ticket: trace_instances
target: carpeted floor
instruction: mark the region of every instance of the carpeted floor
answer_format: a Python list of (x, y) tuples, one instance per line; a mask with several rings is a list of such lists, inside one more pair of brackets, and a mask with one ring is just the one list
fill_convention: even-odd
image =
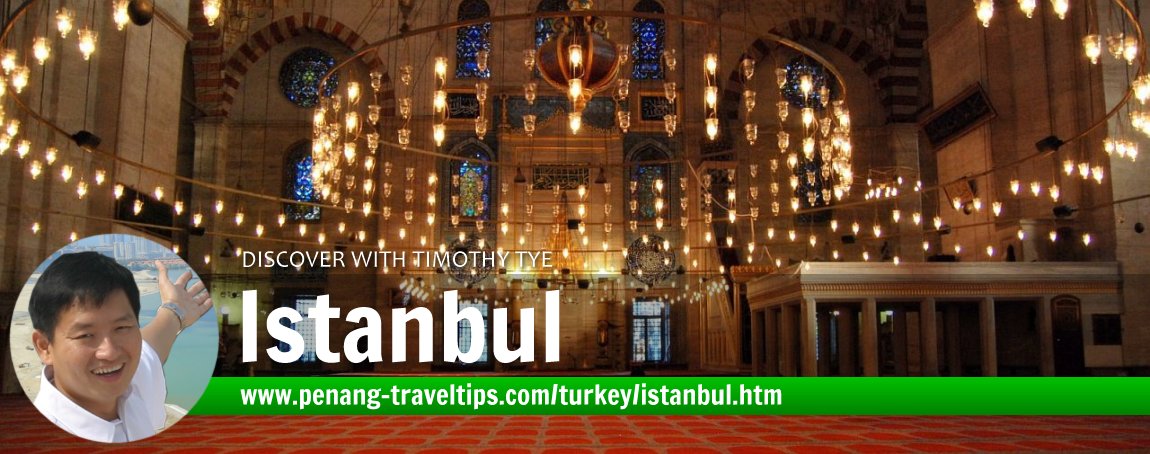
[(668, 416), (447, 416), (425, 417), (399, 416), (285, 416), (260, 417), (189, 416), (163, 434), (128, 446), (92, 443), (70, 436), (45, 420), (22, 395), (0, 397), (0, 451), (22, 453), (36, 451), (89, 453), (96, 452), (154, 451), (207, 453), (217, 451), (276, 452), (466, 452), (629, 453), (792, 452), (973, 452), (1070, 451), (1075, 452), (1150, 451), (1150, 417), (992, 417), (710, 416)]

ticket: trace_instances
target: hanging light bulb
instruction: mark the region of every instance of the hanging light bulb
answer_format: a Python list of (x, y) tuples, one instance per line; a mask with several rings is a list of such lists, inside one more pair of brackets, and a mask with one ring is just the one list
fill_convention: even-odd
[(113, 189), (113, 194), (115, 199), (119, 200), (123, 195), (124, 191), (124, 186), (121, 184), (116, 184)]
[(1086, 57), (1090, 60), (1091, 64), (1097, 64), (1102, 51), (1101, 44), (1101, 38), (1099, 34), (1089, 34), (1082, 38), (1082, 41)]
[(1029, 19), (1033, 17), (1033, 14), (1037, 7), (1037, 0), (1018, 0), (1018, 2), (1020, 9), (1025, 15)]
[(203, 214), (198, 212), (193, 215), (193, 219), (192, 219), (194, 228), (195, 227), (199, 227), (202, 223), (203, 219)]
[(64, 165), (61, 169), (61, 177), (64, 182), (69, 182), (73, 174), (73, 167), (69, 165)]
[(433, 138), (437, 146), (442, 146), (445, 139), (446, 133), (446, 129), (444, 124), (435, 124), (433, 127)]
[(142, 209), (144, 205), (143, 201), (139, 199), (135, 199), (133, 203), (133, 211), (134, 215), (139, 215), (142, 211)]
[(1082, 236), (1082, 241), (1085, 246), (1089, 246), (1092, 240), (1092, 236), (1088, 233), (1084, 233)]
[(47, 38), (45, 37), (36, 37), (33, 41), (32, 46), (33, 56), (40, 65), (44, 65), (51, 53), (51, 48)]
[[(23, 89), (28, 85), (30, 76), (30, 70), (27, 66), (17, 65), (11, 71), (11, 79), (10, 81), (17, 94), (22, 93)], [(8, 135), (15, 136), (10, 130)]]
[(1053, 230), (1051, 230), (1048, 235), (1049, 238), (1051, 242), (1053, 242), (1057, 241), (1058, 235), (1057, 236), (1057, 231)]
[(940, 230), (942, 226), (942, 218), (938, 216), (935, 216), (932, 220), (933, 225), (935, 229), (936, 230)]
[(173, 209), (174, 213), (178, 216), (182, 214), (185, 208), (185, 206), (184, 202), (180, 200), (176, 200), (173, 204)]
[(573, 134), (577, 134), (582, 126), (582, 116), (580, 112), (573, 112), (568, 114), (569, 123), (569, 127), (572, 133)]
[(221, 199), (216, 199), (214, 207), (217, 214), (221, 214), (224, 209), (224, 201)]
[(706, 128), (706, 132), (710, 140), (715, 140), (717, 136), (718, 132), (718, 118), (707, 118), (705, 121)]
[[(115, 0), (112, 4), (112, 22), (116, 22), (116, 30), (124, 31), (124, 26), (127, 26), (131, 18), (128, 14), (128, 0)], [(215, 25), (216, 18), (220, 16), (220, 0), (204, 0), (204, 16), (208, 21), (208, 25)], [(215, 3), (215, 15), (209, 15), (208, 10), (208, 3)]]
[(78, 47), (85, 61), (90, 60), (91, 55), (95, 52), (98, 36), (96, 32), (85, 27), (78, 30), (79, 42)]
[[(214, 26), (219, 17), (220, 17), (222, 0), (203, 0), (203, 14), (209, 26)], [(124, 1), (125, 5), (128, 1)]]
[(994, 201), (996, 202), (992, 202), (991, 208), (992, 208), (993, 215), (997, 217), (1001, 214), (1002, 208), (1002, 203), (998, 201)]
[(445, 81), (447, 70), (447, 58), (442, 56), (435, 57), (434, 66), (434, 74), (441, 82)]
[(66, 38), (72, 29), (73, 27), (74, 12), (65, 6), (61, 6), (58, 10), (56, 16), (55, 16), (57, 28), (60, 34), (61, 38)]
[(1069, 0), (1051, 0), (1053, 10), (1060, 20), (1064, 20), (1068, 11), (1069, 7)]
[(976, 15), (981, 24), (985, 27), (989, 27), (990, 21), (994, 13), (994, 9), (993, 0), (975, 0), (974, 2), (976, 10)]
[(43, 169), (41, 162), (38, 160), (33, 160), (29, 165), (29, 172), (33, 180), (37, 180)]
[(717, 71), (718, 59), (717, 54), (711, 52), (705, 53), (704, 62), (704, 67), (708, 75), (712, 77), (716, 75)]
[(264, 224), (257, 224), (255, 228), (255, 232), (257, 237), (262, 237), (263, 234), (265, 229), (263, 225)]

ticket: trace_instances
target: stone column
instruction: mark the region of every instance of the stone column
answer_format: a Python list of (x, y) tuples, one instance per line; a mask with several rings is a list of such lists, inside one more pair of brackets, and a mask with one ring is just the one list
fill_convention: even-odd
[(764, 373), (769, 376), (779, 376), (779, 338), (780, 334), (779, 321), (779, 311), (774, 308), (769, 308), (764, 311), (766, 329), (765, 330), (766, 353), (765, 358), (765, 368)]
[(763, 375), (763, 367), (762, 354), (764, 337), (764, 323), (762, 311), (751, 310), (751, 352), (752, 376), (759, 376)]
[(796, 345), (795, 324), (797, 308), (792, 304), (786, 304), (781, 307), (780, 334), (780, 352), (782, 368), (782, 375), (787, 376), (797, 376), (797, 370), (795, 349)]
[(1055, 360), (1051, 306), (1051, 298), (1048, 296), (1044, 296), (1036, 302), (1038, 331), (1040, 350), (1040, 373), (1044, 376), (1055, 376)]
[(875, 298), (869, 298), (864, 301), (862, 311), (862, 323), (861, 356), (864, 376), (877, 376), (879, 371), (878, 362), (878, 353), (877, 326), (878, 322), (877, 309), (877, 304)]
[(922, 357), (921, 368), (923, 376), (938, 376), (938, 355), (937, 334), (936, 303), (934, 298), (927, 298), (920, 303), (920, 328)]
[(900, 376), (904, 376), (908, 375), (908, 357), (907, 312), (900, 308), (893, 311), (892, 323), (893, 327), (892, 337), (895, 375)]
[(960, 306), (957, 304), (949, 304), (945, 312), (946, 352), (948, 367), (951, 376), (959, 376), (963, 375), (960, 340)]
[(982, 368), (984, 376), (997, 376), (997, 356), (996, 337), (995, 314), (995, 302), (993, 298), (988, 296), (983, 299), (980, 303), (980, 335), (982, 355)]
[(742, 332), (741, 315), (742, 311), (742, 307), (740, 303), (742, 290), (742, 284), (733, 281), (732, 285), (733, 305), (733, 309), (732, 313), (734, 322), (731, 328), (734, 332), (734, 349), (731, 353), (733, 356), (733, 364), (741, 370), (745, 370), (746, 364), (742, 362), (743, 355), (742, 348), (743, 348), (741, 340), (746, 333)]
[(837, 340), (839, 363), (839, 375), (844, 376), (855, 376), (857, 367), (856, 362), (857, 339), (858, 335), (857, 330), (857, 317), (858, 313), (853, 307), (840, 310), (837, 319), (837, 323), (838, 335)]
[(817, 352), (816, 350), (818, 376), (830, 376), (831, 354), (831, 336), (829, 335), (831, 331), (832, 313), (831, 311), (824, 310), (820, 312), (816, 310), (816, 321), (817, 329), (816, 334)]
[(816, 344), (817, 340), (816, 329), (816, 304), (814, 299), (808, 298), (804, 298), (800, 303), (801, 311), (800, 328), (799, 330), (801, 338), (800, 344), (802, 351), (802, 374), (805, 376), (817, 376), (817, 365)]

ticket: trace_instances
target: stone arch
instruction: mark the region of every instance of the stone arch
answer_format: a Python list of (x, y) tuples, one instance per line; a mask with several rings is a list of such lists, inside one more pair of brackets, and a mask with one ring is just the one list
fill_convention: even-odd
[[(893, 67), (891, 61), (881, 55), (860, 34), (849, 28), (825, 19), (809, 17), (792, 20), (771, 30), (773, 34), (799, 42), (814, 41), (830, 46), (840, 51), (858, 65), (872, 82), (873, 87), (877, 90), (889, 122), (912, 121), (917, 105), (917, 96), (895, 96), (896, 87), (911, 85), (911, 91), (917, 92), (917, 77), (891, 77)], [(730, 120), (738, 120), (740, 100), (743, 89), (741, 71), (737, 65), (729, 75), (723, 97), (722, 109), (724, 116)], [(761, 62), (768, 58), (774, 43), (760, 38), (751, 43), (743, 55)], [(912, 73), (917, 76), (920, 59), (912, 62), (899, 61), (899, 69), (904, 65), (913, 66)]]
[[(227, 116), (243, 79), (250, 68), (274, 47), (307, 32), (318, 33), (340, 42), (353, 52), (360, 50), (368, 46), (368, 42), (350, 27), (332, 18), (307, 12), (302, 12), (280, 18), (252, 33), (225, 59), (222, 39), (218, 28), (208, 27), (201, 12), (195, 12), (192, 20), (196, 38), (193, 43), (193, 63), (195, 71), (197, 101), (210, 115)], [(388, 74), (384, 71), (384, 87), (381, 93), (381, 104), (385, 115), (394, 115), (395, 97)], [(383, 63), (377, 54), (370, 54), (365, 59), (365, 65), (370, 69), (382, 69)]]

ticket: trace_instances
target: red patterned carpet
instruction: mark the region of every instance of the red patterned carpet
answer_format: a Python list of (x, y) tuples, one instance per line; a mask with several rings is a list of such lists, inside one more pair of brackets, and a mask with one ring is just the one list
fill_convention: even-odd
[(733, 416), (631, 416), (438, 416), (434, 417), (390, 416), (289, 416), (257, 417), (189, 416), (164, 433), (129, 447), (91, 443), (72, 437), (46, 421), (22, 395), (0, 397), (0, 452), (151, 452), (155, 451), (204, 453), (218, 451), (275, 452), (417, 452), (676, 453), (699, 454), (714, 452), (796, 453), (817, 452), (975, 452), (1070, 451), (1075, 452), (1150, 451), (1150, 417), (915, 417), (777, 416), (755, 417)]

